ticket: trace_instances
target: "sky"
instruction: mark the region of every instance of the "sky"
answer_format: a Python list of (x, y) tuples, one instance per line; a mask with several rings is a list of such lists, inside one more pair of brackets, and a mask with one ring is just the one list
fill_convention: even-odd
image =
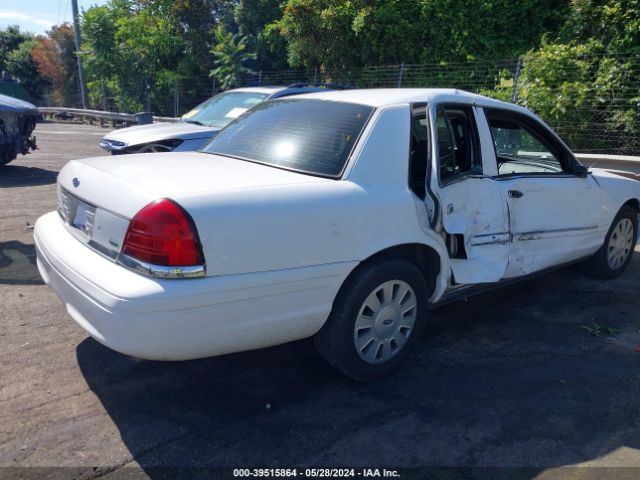
[[(0, 0), (0, 29), (4, 29), (9, 25), (19, 25), (21, 30), (31, 32), (35, 34), (43, 34), (54, 25), (72, 21), (72, 13), (71, 0)], [(101, 5), (107, 2), (107, 0), (78, 0), (78, 3), (80, 11), (94, 5)]]

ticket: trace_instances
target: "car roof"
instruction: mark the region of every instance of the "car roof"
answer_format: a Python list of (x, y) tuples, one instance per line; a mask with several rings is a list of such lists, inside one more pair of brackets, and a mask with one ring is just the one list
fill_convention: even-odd
[(442, 102), (475, 105), (482, 107), (490, 107), (506, 109), (532, 115), (530, 111), (514, 104), (497, 100), (484, 96), (457, 89), (431, 88), (383, 88), (378, 89), (327, 90), (320, 92), (300, 95), (295, 98), (311, 98), (362, 104), (374, 107), (383, 107), (397, 104), (425, 102), (430, 103), (438, 103)]
[(263, 87), (246, 87), (229, 90), (226, 92), (242, 92), (257, 93), (272, 94), (280, 91), (287, 88), (282, 86), (267, 86)]
[(343, 89), (350, 88), (340, 85), (318, 83), (306, 83), (302, 82), (284, 86), (266, 86), (246, 87), (229, 90), (229, 92), (244, 92), (269, 94), (271, 98), (278, 98), (293, 95), (298, 95), (306, 93), (319, 92), (335, 89)]

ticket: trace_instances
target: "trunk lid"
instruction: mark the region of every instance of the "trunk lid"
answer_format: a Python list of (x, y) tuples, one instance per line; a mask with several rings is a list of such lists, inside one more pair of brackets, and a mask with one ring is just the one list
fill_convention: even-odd
[(149, 203), (160, 198), (168, 198), (180, 202), (181, 197), (217, 192), (294, 184), (324, 182), (329, 180), (221, 156), (195, 152), (184, 152), (101, 157), (70, 161), (61, 171), (58, 178), (59, 212), (68, 229), (80, 240), (109, 257), (115, 258), (120, 250), (131, 218)]
[(269, 186), (332, 181), (326, 179), (217, 155), (195, 152), (166, 153), (100, 157), (71, 161), (61, 170), (58, 181), (61, 186), (72, 194), (94, 205), (125, 217), (130, 218), (149, 202), (159, 198), (171, 198), (177, 201), (180, 196)]

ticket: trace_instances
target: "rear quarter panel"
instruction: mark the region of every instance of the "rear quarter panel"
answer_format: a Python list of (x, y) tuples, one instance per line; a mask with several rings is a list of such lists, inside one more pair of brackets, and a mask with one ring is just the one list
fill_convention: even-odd
[[(341, 262), (359, 262), (386, 248), (409, 243), (419, 243), (431, 246), (439, 253), (442, 262), (446, 262), (445, 248), (441, 238), (427, 227), (425, 205), (408, 189), (409, 107), (404, 105), (377, 112), (355, 150), (344, 178), (340, 180), (306, 184), (284, 185), (181, 197), (175, 199), (189, 211), (197, 225), (204, 251), (209, 276), (275, 270)], [(442, 263), (441, 272), (449, 272), (448, 264)]]

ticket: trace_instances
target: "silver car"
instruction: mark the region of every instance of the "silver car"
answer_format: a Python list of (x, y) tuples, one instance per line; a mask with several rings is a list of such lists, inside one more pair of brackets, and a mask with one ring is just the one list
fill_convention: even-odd
[(113, 154), (122, 154), (179, 151), (195, 151), (199, 149), (229, 123), (250, 108), (266, 100), (299, 94), (335, 89), (346, 89), (341, 85), (297, 83), (289, 86), (259, 87), (239, 88), (219, 94), (202, 103), (183, 115), (177, 123), (157, 123), (131, 127), (115, 130), (105, 136), (100, 142), (100, 146)]

